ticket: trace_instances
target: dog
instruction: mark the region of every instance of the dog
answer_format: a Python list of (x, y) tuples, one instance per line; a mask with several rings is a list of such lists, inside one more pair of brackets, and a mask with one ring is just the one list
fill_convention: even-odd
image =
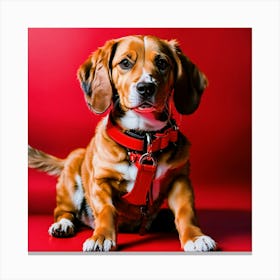
[(66, 159), (60, 159), (28, 146), (29, 166), (59, 177), (57, 182), (56, 207), (54, 211), (54, 222), (49, 229), (49, 234), (55, 237), (69, 237), (75, 235), (79, 221), (93, 229), (93, 235), (83, 243), (83, 252), (117, 250), (117, 233), (119, 229), (139, 230), (141, 234), (148, 230), (164, 201), (168, 201), (168, 205), (174, 214), (174, 222), (179, 235), (182, 251), (211, 251), (216, 249), (216, 242), (202, 232), (198, 224), (194, 204), (194, 196), (189, 175), (189, 155), (190, 143), (180, 131), (172, 115), (172, 101), (179, 114), (191, 114), (198, 108), (202, 94), (208, 83), (206, 76), (183, 54), (177, 41), (173, 40), (168, 41), (152, 36), (135, 35), (107, 41), (104, 46), (98, 49), (78, 68), (77, 75), (87, 104), (92, 113), (105, 115), (97, 126), (95, 135), (85, 149), (73, 150)]

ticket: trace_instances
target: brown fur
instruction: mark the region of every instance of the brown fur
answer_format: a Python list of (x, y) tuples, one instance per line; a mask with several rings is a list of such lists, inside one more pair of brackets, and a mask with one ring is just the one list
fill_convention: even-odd
[[(126, 118), (131, 114), (134, 118), (131, 122), (134, 130), (145, 131), (153, 131), (160, 130), (170, 120), (169, 102), (173, 92), (175, 105), (179, 112), (186, 114), (192, 113), (198, 106), (201, 95), (207, 84), (206, 77), (182, 53), (176, 41), (166, 41), (150, 36), (130, 36), (107, 42), (104, 47), (93, 53), (78, 70), (78, 77), (85, 95), (86, 102), (93, 111), (99, 113), (106, 111), (114, 99), (112, 94), (117, 93), (118, 100), (114, 105), (112, 110), (115, 121), (125, 130), (130, 128), (130, 119)], [(50, 234), (57, 237), (73, 235), (76, 230), (75, 223), (78, 218), (95, 229), (93, 235), (84, 244), (83, 251), (105, 251), (117, 249), (117, 227), (126, 224), (140, 227), (141, 213), (138, 206), (131, 205), (121, 198), (126, 193), (130, 180), (127, 173), (131, 167), (126, 149), (111, 139), (106, 132), (107, 116), (97, 126), (95, 135), (86, 149), (79, 149), (72, 152), (64, 161), (45, 154), (32, 148), (29, 149), (29, 162), (30, 166), (53, 174), (60, 175), (57, 184), (57, 206), (54, 212), (55, 222), (49, 230)], [(179, 132), (178, 140), (175, 146), (170, 146), (158, 155), (158, 170), (163, 170), (157, 179), (161, 185), (159, 195), (154, 202), (150, 210), (156, 215), (164, 198), (167, 198), (169, 206), (174, 213), (176, 227), (178, 231), (182, 248), (186, 250), (201, 251), (212, 250), (215, 246), (214, 241), (203, 234), (197, 224), (194, 206), (194, 199), (192, 187), (189, 178), (189, 141)], [(156, 93), (148, 98), (153, 110), (148, 116), (134, 111), (135, 107), (141, 107), (140, 98), (131, 88), (146, 79), (150, 79), (156, 84)], [(169, 66), (161, 68), (157, 62), (158, 58)], [(81, 186), (85, 204), (79, 197)], [(166, 120), (161, 116), (167, 113)]]

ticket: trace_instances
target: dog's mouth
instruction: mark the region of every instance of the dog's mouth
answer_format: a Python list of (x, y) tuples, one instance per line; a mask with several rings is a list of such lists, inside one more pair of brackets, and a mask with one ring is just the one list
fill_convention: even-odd
[(144, 102), (142, 103), (138, 106), (132, 109), (135, 111), (141, 113), (149, 113), (154, 111), (157, 109), (153, 106), (155, 105), (149, 102)]

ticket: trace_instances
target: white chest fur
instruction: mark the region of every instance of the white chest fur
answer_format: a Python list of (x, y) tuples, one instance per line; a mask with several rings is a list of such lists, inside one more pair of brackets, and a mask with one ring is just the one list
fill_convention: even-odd
[(129, 164), (128, 162), (124, 162), (116, 165), (115, 168), (118, 172), (122, 174), (123, 178), (127, 181), (127, 185), (126, 189), (128, 193), (129, 192), (133, 189), (137, 174), (138, 170), (135, 164)]
[[(126, 190), (127, 192), (131, 192), (134, 187), (136, 178), (137, 177), (138, 169), (135, 164), (129, 164), (128, 162), (124, 162), (116, 165), (115, 168), (118, 172), (122, 174), (123, 178), (127, 181), (127, 185)], [(157, 183), (165, 175), (169, 168), (170, 167), (166, 164), (160, 163), (157, 167), (156, 173), (154, 178), (154, 182)], [(156, 198), (155, 196), (154, 199)]]
[(134, 129), (146, 131), (157, 130), (159, 130), (166, 126), (166, 121), (164, 122), (157, 120), (153, 117), (152, 113), (141, 114), (136, 112), (132, 110), (130, 110), (120, 119), (121, 121), (122, 126), (128, 129)]

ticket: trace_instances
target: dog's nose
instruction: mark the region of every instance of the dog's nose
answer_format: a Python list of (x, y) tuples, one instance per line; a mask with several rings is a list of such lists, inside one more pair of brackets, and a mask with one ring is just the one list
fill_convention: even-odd
[(154, 83), (141, 82), (137, 84), (136, 89), (137, 91), (140, 95), (149, 96), (153, 95), (155, 93), (156, 87)]

